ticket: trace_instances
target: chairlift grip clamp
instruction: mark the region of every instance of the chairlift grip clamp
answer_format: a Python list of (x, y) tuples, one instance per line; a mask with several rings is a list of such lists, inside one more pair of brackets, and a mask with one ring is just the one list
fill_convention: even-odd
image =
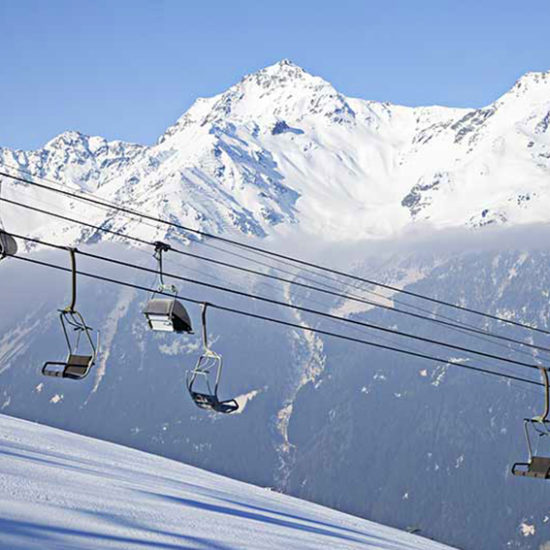
[(156, 241), (153, 243), (155, 248), (155, 253), (161, 252), (165, 252), (170, 251), (172, 247), (169, 244), (162, 241)]

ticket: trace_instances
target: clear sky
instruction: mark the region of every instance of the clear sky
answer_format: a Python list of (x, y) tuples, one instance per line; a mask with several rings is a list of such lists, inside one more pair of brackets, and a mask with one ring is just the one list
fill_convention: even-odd
[(0, 74), (0, 146), (28, 149), (37, 148), (62, 131), (73, 129), (89, 134), (150, 144), (170, 125), (200, 96), (209, 96), (221, 92), (247, 74), (286, 57), (325, 79), (346, 95), (410, 105), (484, 106), (510, 88), (521, 73), (550, 70), (550, 0), (392, 0), (224, 0), (0, 0), (0, 51), (2, 55)]

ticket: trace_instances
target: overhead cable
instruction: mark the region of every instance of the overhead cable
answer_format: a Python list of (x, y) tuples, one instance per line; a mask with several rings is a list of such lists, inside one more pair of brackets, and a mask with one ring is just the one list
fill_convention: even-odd
[(204, 231), (192, 228), (142, 212), (93, 197), (87, 195), (82, 192), (75, 192), (57, 188), (22, 177), (0, 171), (0, 175), (24, 183), (103, 207), (113, 209), (122, 213), (176, 228), (186, 232), (198, 235), (204, 238), (214, 239), (231, 245), (240, 247), (254, 252), (295, 263), (299, 265), (305, 266), (390, 290), (441, 305), (480, 316), (525, 329), (549, 335), (550, 331), (516, 321), (449, 302), (397, 287), (358, 276), (294, 257), (269, 250), (256, 246)]
[[(534, 380), (475, 366), (451, 359), (447, 359), (423, 353), (406, 350), (398, 347), (381, 344), (321, 329), (307, 326), (255, 313), (213, 303), (208, 301), (209, 307), (230, 313), (265, 321), (297, 329), (303, 331), (315, 333), (376, 348), (385, 350), (460, 368), (527, 384), (538, 386), (543, 386), (543, 384)], [(85, 277), (142, 291), (151, 292), (147, 287), (96, 274), (78, 270), (77, 274)], [(61, 266), (24, 256), (16, 255), (11, 258), (65, 272), (71, 272), (70, 268)], [(180, 296), (176, 297), (194, 304), (202, 304), (206, 301)], [(173, 293), (157, 292), (157, 294), (174, 297)]]

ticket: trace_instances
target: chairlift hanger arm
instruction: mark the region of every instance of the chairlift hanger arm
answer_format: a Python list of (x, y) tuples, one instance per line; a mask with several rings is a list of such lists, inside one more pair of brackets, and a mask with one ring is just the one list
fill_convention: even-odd
[(169, 286), (165, 284), (164, 280), (163, 261), (163, 253), (168, 251), (172, 249), (170, 245), (164, 242), (160, 241), (156, 241), (153, 243), (154, 247), (154, 252), (153, 257), (157, 260), (158, 264), (158, 275), (160, 283), (159, 290), (170, 289), (172, 292), (177, 293), (177, 289), (173, 285)]
[(209, 349), (208, 342), (207, 326), (206, 321), (208, 303), (204, 302), (202, 305), (201, 312), (202, 327), (203, 345), (204, 349), (207, 350)]
[(77, 280), (76, 259), (76, 255), (77, 249), (75, 248), (67, 247), (68, 252), (69, 251), (71, 263), (71, 271), (72, 275), (71, 280), (71, 300), (70, 304), (66, 307), (64, 311), (68, 313), (74, 313), (76, 304)]
[(544, 405), (544, 410), (542, 415), (533, 418), (532, 420), (539, 423), (544, 424), (547, 422), (548, 416), (550, 412), (550, 384), (548, 370), (550, 370), (546, 367), (540, 367), (541, 376), (543, 380), (544, 388), (545, 392)]

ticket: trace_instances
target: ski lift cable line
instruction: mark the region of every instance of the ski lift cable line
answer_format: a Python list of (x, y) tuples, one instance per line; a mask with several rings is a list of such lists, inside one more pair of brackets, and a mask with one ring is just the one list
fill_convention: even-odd
[[(169, 248), (173, 252), (200, 260), (247, 273), (294, 285), (303, 288), (361, 303), (442, 325), (465, 334), (471, 333), (487, 337), (481, 339), (489, 342), (488, 338), (493, 338), (544, 352), (550, 352), (550, 348), (529, 343), (468, 325), (464, 326), (460, 323), (450, 322), (408, 311), (362, 298), (358, 296), (346, 294), (331, 290), (317, 287), (294, 280), (281, 277), (271, 274), (196, 254), (172, 247)], [(60, 219), (99, 231), (107, 233), (145, 245), (154, 247), (155, 243), (124, 233), (86, 222), (26, 204), (0, 197), (1, 201)], [(504, 346), (508, 349), (531, 356), (527, 351)], [(19, 238), (30, 239), (22, 236)]]
[[(219, 277), (219, 276), (201, 272), (200, 270), (194, 269), (179, 263), (175, 264), (185, 268), (186, 270), (199, 275), (203, 275), (219, 282), (226, 282)], [(362, 335), (368, 334), (372, 337), (372, 334), (363, 328), (355, 326), (349, 326), (349, 330), (353, 331)], [(379, 334), (376, 337), (376, 341), (388, 342), (391, 344), (395, 344), (395, 340), (390, 337), (385, 337)], [(304, 298), (310, 303), (314, 303), (319, 306), (324, 307), (327, 305), (309, 296), (301, 296)], [(476, 364), (481, 365), (487, 365), (491, 366), (491, 362), (486, 359), (476, 358)], [(413, 351), (419, 351), (419, 349), (411, 345), (406, 345), (400, 344), (402, 349)], [(261, 285), (276, 291), (276, 287), (268, 283), (258, 283)], [(487, 340), (489, 339), (474, 335), (470, 335), (481, 340)], [(500, 372), (512, 372), (500, 367)], [(519, 352), (532, 356), (523, 350), (516, 350)], [(498, 345), (508, 348), (505, 344), (499, 342)], [(250, 286), (246, 287), (247, 291), (250, 287)]]
[[(292, 272), (284, 269), (238, 253), (221, 248), (206, 242), (200, 244), (218, 251), (265, 267), (271, 270), (283, 273), (324, 287), (334, 292), (329, 293), (348, 300), (358, 301), (376, 307), (388, 309), (405, 314), (410, 314), (405, 311), (401, 311), (393, 306), (385, 306), (377, 302), (369, 301), (356, 294), (344, 293), (335, 286), (306, 276), (299, 272)], [(431, 320), (435, 317), (449, 321), (448, 326), (453, 330), (452, 325), (456, 326), (457, 330), (464, 328), (476, 332), (481, 333), (525, 346), (543, 350), (544, 348), (511, 338), (498, 335), (489, 331), (450, 317), (400, 300), (392, 296), (391, 301), (431, 316), (426, 320)], [(0, 197), (1, 201), (60, 219), (85, 226), (92, 229), (114, 235), (146, 245), (154, 246), (154, 243), (130, 235), (92, 224), (73, 218), (26, 204)], [(171, 250), (177, 253), (220, 265), (288, 283), (326, 293), (325, 290), (300, 283), (294, 279), (289, 280), (266, 273), (248, 269), (246, 267), (233, 264), (227, 264), (222, 261), (181, 250), (171, 247)], [(386, 301), (390, 301), (389, 297), (370, 289), (358, 288), (358, 290), (372, 295)], [(325, 275), (314, 273), (333, 281), (337, 281)], [(314, 272), (305, 268), (298, 268), (292, 266), (297, 269)], [(525, 352), (517, 350), (520, 354)], [(550, 352), (550, 347), (545, 349)]]
[[(59, 217), (64, 220), (70, 222), (79, 223), (84, 226), (103, 231), (131, 240), (133, 239), (142, 244), (153, 246), (156, 244), (142, 239), (133, 237), (129, 235), (85, 222), (38, 208), (32, 206), (14, 202), (7, 199), (8, 203), (30, 209), (34, 211)], [(529, 353), (524, 350), (520, 350), (509, 347), (499, 341), (498, 345), (507, 349), (512, 349), (518, 353), (522, 353), (531, 357)], [(309, 297), (307, 297), (308, 302), (312, 302), (322, 306), (326, 305)], [(470, 336), (486, 341), (490, 341), (489, 339), (471, 334)], [(200, 274), (201, 272), (185, 266), (186, 270)], [(378, 335), (379, 340), (392, 342), (393, 341)], [(206, 275), (219, 282), (221, 280), (216, 276)], [(351, 327), (355, 330), (364, 333), (365, 331), (358, 327)], [(185, 255), (189, 255), (187, 252), (171, 249)], [(466, 333), (463, 330), (450, 328), (456, 330), (462, 333)], [(259, 271), (258, 275), (266, 275)], [(408, 347), (405, 349), (410, 349), (415, 350), (415, 348)], [(203, 258), (192, 254), (191, 255), (198, 258)], [(274, 290), (275, 286), (269, 285)], [(523, 345), (523, 342), (517, 342)], [(229, 266), (232, 267), (239, 267), (237, 266)], [(203, 259), (210, 260), (208, 258)], [(433, 320), (428, 318), (427, 320)]]
[[(536, 386), (544, 386), (541, 382), (519, 376), (483, 368), (470, 364), (466, 364), (456, 360), (443, 358), (419, 352), (410, 351), (399, 347), (381, 344), (318, 328), (310, 327), (288, 321), (235, 308), (178, 295), (177, 297), (185, 301), (199, 305), (207, 303), (209, 307), (222, 311), (269, 322), (308, 332), (316, 333), (335, 338), (406, 355), (464, 369)], [(150, 293), (150, 289), (144, 286), (96, 274), (78, 270), (77, 274), (93, 279)], [(70, 268), (15, 254), (11, 258), (65, 272), (73, 272)], [(156, 294), (175, 297), (170, 293), (160, 291)]]
[[(350, 300), (354, 300), (378, 307), (384, 308), (398, 313), (409, 314), (406, 310), (402, 312), (397, 308), (383, 305), (377, 302), (367, 301), (356, 295), (338, 293), (338, 288), (307, 277), (300, 273), (294, 273), (225, 249), (206, 243), (200, 243), (211, 248), (258, 264), (273, 270), (281, 272), (319, 284), (336, 291), (338, 296)], [(435, 317), (449, 320), (452, 323), (444, 323), (449, 329), (487, 342), (492, 341), (488, 338), (492, 337), (543, 351), (548, 349), (521, 341), (498, 335), (494, 333), (454, 319), (438, 313), (434, 313)], [(142, 244), (154, 246), (155, 243), (134, 237), (130, 235), (92, 224), (49, 211), (0, 197), (5, 202), (58, 218), (121, 237), (128, 240), (133, 240)], [(263, 272), (257, 272), (244, 267), (231, 264), (225, 264), (214, 259), (198, 255), (171, 247), (171, 250), (177, 253), (243, 271), (270, 278), (279, 280), (286, 283), (311, 288), (309, 285), (302, 285), (296, 281), (276, 277)], [(518, 349), (500, 342), (492, 342), (500, 347), (525, 355), (532, 357), (526, 350)], [(419, 311), (432, 315), (429, 310), (392, 298), (393, 302), (405, 305)], [(368, 289), (370, 293), (388, 301), (388, 297)], [(434, 321), (433, 317), (418, 316), (429, 321)], [(308, 302), (321, 303), (308, 297)], [(319, 293), (325, 290), (315, 288)], [(468, 331), (463, 328), (472, 329)], [(187, 270), (191, 269), (186, 265)]]
[[(536, 391), (519, 385), (519, 383), (513, 380), (509, 380), (508, 383), (511, 386), (517, 387), (522, 389), (522, 391), (531, 392)], [(393, 345), (396, 343), (389, 338), (379, 335), (377, 335), (376, 339), (378, 342), (382, 341)], [(366, 330), (352, 325), (349, 329), (362, 335), (366, 334)], [(400, 348), (405, 351), (418, 352), (420, 351), (416, 348), (411, 346), (407, 346), (401, 345)], [(477, 365), (486, 365), (491, 366), (491, 364), (488, 360), (484, 359), (477, 359)], [(502, 369), (498, 369), (501, 373), (514, 375), (510, 370)], [(484, 376), (489, 376), (486, 372), (480, 372)], [(212, 278), (219, 280), (216, 276)], [(200, 272), (195, 270), (191, 271), (195, 271), (200, 274)], [(318, 302), (315, 302), (321, 305), (323, 305)]]
[[(460, 346), (426, 338), (364, 322), (337, 316), (322, 311), (295, 305), (242, 291), (181, 276), (164, 272), (165, 276), (188, 283), (202, 286), (251, 299), (255, 299), (278, 306), (325, 317), (335, 321), (345, 322), (352, 325), (410, 338), (416, 340), (457, 350), (469, 352), (480, 356), (498, 360), (516, 365), (534, 368), (538, 368), (538, 365), (529, 364), (500, 356)], [(81, 254), (95, 259), (154, 274), (158, 276), (159, 272), (153, 269), (139, 266), (113, 258), (102, 256), (87, 252), (77, 251)], [(27, 237), (16, 235), (18, 238), (58, 249), (65, 250), (64, 246), (54, 244)]]
[[(0, 199), (11, 205), (19, 206), (39, 213), (52, 216), (60, 219), (114, 235), (118, 236), (127, 240), (135, 241), (141, 244), (148, 245), (154, 247), (155, 243), (126, 234), (118, 231), (111, 230), (105, 227), (91, 224), (83, 221), (50, 211), (26, 204), (16, 202), (8, 199), (3, 199), (0, 195)], [(186, 270), (200, 275), (204, 275), (219, 282), (223, 280), (218, 276), (200, 272), (185, 265)], [(41, 199), (34, 197), (32, 202), (38, 202), (46, 205), (50, 207), (59, 207)], [(301, 296), (309, 301), (323, 307), (325, 304), (308, 296)], [(386, 342), (394, 343), (393, 339), (378, 335), (376, 339)], [(360, 334), (365, 334), (366, 330), (356, 327), (349, 327)], [(275, 286), (268, 283), (259, 283), (263, 286), (264, 285), (272, 290), (278, 290)], [(417, 351), (417, 348), (410, 346), (401, 346), (405, 349)], [(186, 255), (186, 252), (175, 249), (171, 247), (172, 251)], [(489, 361), (480, 360), (481, 364), (490, 364)], [(216, 249), (223, 252), (226, 250), (209, 245)], [(261, 264), (272, 269), (277, 269), (267, 264)], [(183, 267), (183, 264), (177, 263), (176, 265)], [(295, 273), (286, 272), (291, 275)], [(150, 227), (155, 228), (151, 223)], [(208, 257), (204, 260), (210, 260)], [(259, 275), (265, 275), (260, 272)], [(244, 255), (243, 258), (248, 259)]]
[[(435, 345), (492, 359), (522, 367), (540, 370), (541, 365), (529, 363), (458, 345), (417, 335), (402, 331), (354, 319), (350, 319), (307, 307), (295, 305), (279, 300), (234, 289), (224, 286), (205, 282), (165, 272), (163, 276), (178, 280), (246, 298), (256, 300), (276, 306), (303, 312), (336, 321), (358, 326), (423, 342), (428, 344)], [(155, 269), (140, 266), (121, 260), (79, 250), (75, 251), (80, 254), (94, 259), (129, 268), (157, 275), (161, 273)], [(11, 234), (17, 238), (61, 250), (67, 250), (65, 246), (59, 245), (28, 237)]]
[(205, 238), (214, 239), (228, 244), (246, 249), (259, 254), (268, 255), (275, 258), (293, 262), (297, 264), (351, 279), (357, 281), (373, 285), (441, 305), (491, 319), (528, 330), (550, 335), (550, 331), (529, 325), (503, 317), (420, 294), (415, 292), (365, 278), (284, 254), (279, 253), (246, 243), (242, 243), (229, 238), (185, 226), (178, 223), (160, 218), (100, 199), (89, 196), (81, 191), (75, 192), (57, 188), (22, 177), (0, 171), (0, 176), (31, 185), (93, 204), (114, 209), (125, 214), (152, 221), (198, 235)]
[[(55, 217), (91, 228), (118, 236), (128, 240), (132, 240), (147, 245), (154, 246), (155, 243), (103, 227), (95, 225), (36, 207), (29, 205), (12, 201), (8, 199), (3, 199), (8, 203), (28, 209), (37, 212)], [(308, 302), (312, 302), (320, 306), (325, 306), (321, 302), (310, 297), (303, 296)], [(358, 327), (349, 327), (353, 330), (361, 334), (366, 334), (365, 330)], [(391, 339), (378, 335), (377, 339), (386, 342), (395, 343)], [(186, 265), (185, 270), (203, 275), (200, 271), (193, 269)], [(219, 282), (223, 281), (215, 275), (203, 274)], [(401, 346), (405, 349), (417, 352), (417, 348), (410, 346)], [(266, 285), (274, 291), (276, 287), (267, 283), (260, 283)], [(272, 266), (259, 262), (261, 264), (271, 269), (277, 269)], [(186, 252), (170, 248), (174, 251), (186, 255)], [(478, 360), (483, 364), (491, 364), (487, 360)], [(210, 246), (220, 251), (227, 252), (223, 249), (210, 245)], [(35, 198), (34, 200), (44, 204), (42, 200)], [(284, 271), (291, 275), (295, 275), (293, 272)], [(519, 352), (528, 353), (522, 350), (517, 350)], [(49, 206), (55, 206), (49, 203), (45, 203)], [(250, 260), (248, 257), (242, 256), (245, 259)], [(230, 266), (238, 269), (239, 266)], [(203, 258), (208, 261), (211, 258)], [(259, 275), (265, 275), (261, 271)], [(176, 264), (183, 267), (183, 264)]]
[[(99, 201), (84, 196), (71, 193), (69, 195), (79, 199), (90, 201), (101, 206), (120, 211), (138, 218), (137, 223), (146, 223), (144, 218), (160, 223), (168, 225), (206, 237), (251, 250), (255, 254), (271, 257), (276, 261), (282, 262), (288, 265), (293, 265), (289, 262), (296, 263), (330, 273), (337, 274), (367, 284), (377, 286), (442, 305), (489, 318), (508, 324), (550, 335), (548, 331), (509, 319), (426, 296), (403, 289), (336, 270), (277, 253), (251, 245), (232, 240), (225, 237), (215, 235), (191, 228), (130, 209), (124, 208), (112, 203)], [(429, 312), (424, 309), (393, 298), (393, 301), (420, 311)], [(388, 300), (388, 297), (369, 289), (361, 289), (367, 292)], [(67, 194), (67, 192), (50, 188), (36, 182), (27, 182), (35, 185), (42, 186), (47, 189)], [(450, 321), (452, 319), (440, 314), (435, 315)], [(466, 327), (476, 328), (466, 323), (458, 322)], [(528, 345), (522, 341), (521, 345)]]
[[(207, 242), (201, 242), (202, 245), (216, 250), (263, 266), (276, 271), (285, 273), (299, 279), (305, 280), (335, 291), (341, 297), (349, 300), (367, 304), (384, 309), (436, 322), (440, 319), (450, 322), (441, 321), (440, 324), (445, 325), (451, 330), (489, 342), (489, 338), (495, 338), (542, 351), (549, 351), (550, 349), (495, 333), (489, 330), (419, 306), (399, 299), (394, 296), (388, 296), (363, 286), (357, 286), (357, 282), (350, 287), (360, 292), (375, 296), (380, 299), (412, 309), (425, 315), (417, 315), (393, 306), (384, 305), (377, 302), (372, 302), (355, 293), (344, 293), (335, 286), (306, 276), (301, 272), (292, 272), (232, 251), (227, 250)], [(332, 281), (338, 281), (323, 274), (319, 274), (305, 268), (298, 268), (293, 267), (328, 279)], [(527, 351), (517, 349), (500, 344), (500, 346), (509, 349), (514, 349), (518, 353), (530, 355)], [(323, 290), (316, 288), (319, 292), (323, 292)], [(290, 266), (290, 262), (283, 262)], [(293, 280), (292, 284), (299, 284)], [(482, 335), (476, 337), (474, 334)]]

